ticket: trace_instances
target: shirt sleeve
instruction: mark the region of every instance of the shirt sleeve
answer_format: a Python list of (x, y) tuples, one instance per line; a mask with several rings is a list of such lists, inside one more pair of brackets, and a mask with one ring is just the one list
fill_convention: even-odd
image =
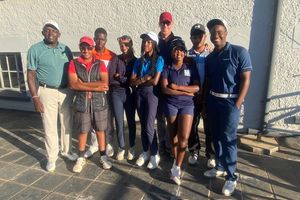
[(194, 84), (192, 83), (196, 82), (200, 83), (200, 78), (198, 73), (198, 69), (197, 71), (196, 67), (192, 67), (190, 68), (191, 70), (191, 79), (190, 84)]
[(166, 66), (165, 69), (163, 71), (161, 75), (162, 79), (168, 79), (168, 69)]
[(68, 58), (69, 61), (73, 60), (73, 54), (71, 50), (67, 45), (65, 49), (66, 50), (66, 54)]
[(239, 64), (241, 68), (241, 72), (250, 71), (252, 71), (253, 68), (252, 67), (250, 56), (248, 52), (245, 48), (243, 48), (239, 56)]
[(99, 65), (100, 71), (100, 72), (105, 73), (107, 73), (108, 72), (106, 66), (104, 62), (100, 62), (100, 67)]
[(37, 70), (38, 63), (37, 59), (36, 50), (35, 52), (34, 48), (31, 47), (28, 51), (27, 56), (27, 69), (32, 70)]
[(137, 69), (139, 65), (140, 61), (140, 59), (137, 59), (134, 64), (132, 74), (137, 74), (138, 73), (138, 69)]
[(68, 73), (71, 74), (76, 73), (74, 61), (72, 59), (69, 63)]
[(164, 66), (164, 59), (160, 56), (159, 56), (156, 63), (156, 71), (159, 72), (163, 72)]

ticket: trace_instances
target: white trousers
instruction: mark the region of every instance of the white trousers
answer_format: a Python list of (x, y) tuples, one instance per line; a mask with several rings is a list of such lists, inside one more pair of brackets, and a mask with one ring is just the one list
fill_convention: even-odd
[(62, 153), (69, 153), (71, 149), (73, 116), (71, 107), (73, 98), (73, 92), (69, 88), (61, 89), (53, 89), (40, 86), (38, 90), (38, 95), (44, 107), (44, 113), (41, 113), (45, 135), (45, 143), (47, 155), (49, 161), (56, 161), (59, 151), (59, 147), (58, 122), (58, 116), (60, 121), (60, 139), (61, 149), (60, 149)]

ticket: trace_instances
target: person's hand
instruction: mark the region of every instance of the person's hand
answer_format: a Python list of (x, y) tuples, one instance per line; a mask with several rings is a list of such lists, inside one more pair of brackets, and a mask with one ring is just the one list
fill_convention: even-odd
[(118, 73), (114, 74), (113, 78), (118, 81), (119, 79), (120, 81), (120, 75), (121, 74)]
[(109, 90), (109, 86), (105, 85), (101, 85), (100, 88), (101, 91), (108, 91)]
[[(172, 83), (168, 85), (168, 87), (174, 90), (178, 90), (178, 88), (179, 86), (173, 83)], [(194, 96), (194, 95), (193, 94), (193, 96)]]
[(238, 109), (240, 109), (242, 104), (243, 103), (236, 102), (235, 105)]
[(40, 113), (44, 113), (44, 107), (42, 103), (43, 102), (41, 102), (39, 97), (35, 97), (34, 99), (33, 97), (33, 101), (35, 108), (35, 110)]
[(238, 99), (235, 104), (235, 106), (239, 109), (240, 109), (243, 102), (243, 100), (240, 100)]
[(145, 75), (145, 80), (147, 81), (151, 80), (152, 76), (147, 75), (146, 77)]

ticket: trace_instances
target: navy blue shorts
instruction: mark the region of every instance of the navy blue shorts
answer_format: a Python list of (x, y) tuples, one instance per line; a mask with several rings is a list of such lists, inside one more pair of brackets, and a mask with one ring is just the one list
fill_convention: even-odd
[(169, 103), (165, 103), (165, 113), (166, 117), (181, 115), (192, 115), (193, 117), (194, 113), (194, 105), (187, 105), (183, 106), (179, 105), (174, 105)]

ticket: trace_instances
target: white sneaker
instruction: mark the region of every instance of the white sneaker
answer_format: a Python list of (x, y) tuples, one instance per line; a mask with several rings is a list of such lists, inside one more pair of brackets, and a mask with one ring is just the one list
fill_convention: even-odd
[(54, 172), (56, 167), (56, 161), (48, 161), (46, 166), (46, 170), (49, 172)]
[(180, 167), (179, 167), (175, 165), (173, 165), (171, 169), (171, 180), (172, 180), (178, 185), (182, 184), (181, 183), (181, 181), (180, 174), (181, 176), (181, 171)]
[(88, 158), (94, 156), (92, 155), (98, 151), (98, 146), (94, 147), (96, 146), (90, 146), (88, 150), (85, 152), (84, 157), (84, 158)]
[(79, 157), (76, 162), (76, 163), (73, 168), (73, 172), (78, 173), (80, 173), (82, 171), (83, 167), (86, 163), (86, 159), (83, 157)]
[(66, 158), (67, 158), (71, 161), (76, 161), (78, 159), (78, 155), (74, 153), (70, 152), (72, 153), (67, 153), (61, 152), (61, 155)]
[(104, 156), (100, 156), (100, 165), (101, 165), (103, 169), (110, 169), (112, 167), (112, 163), (108, 161), (108, 158), (105, 154)]
[(191, 165), (196, 165), (197, 163), (198, 157), (199, 157), (198, 153), (194, 152), (190, 154), (188, 158), (188, 163)]
[(231, 195), (234, 191), (237, 185), (237, 181), (232, 181), (226, 180), (226, 181), (222, 189), (222, 193), (226, 196), (231, 196)]
[(211, 159), (208, 159), (207, 163), (207, 167), (210, 168), (214, 168), (216, 166), (216, 162), (214, 158), (209, 158)]
[(125, 150), (120, 148), (119, 147), (118, 152), (116, 158), (116, 159), (120, 161), (120, 160), (124, 160), (124, 158)]
[(157, 155), (153, 156), (150, 157), (150, 160), (147, 166), (148, 169), (153, 169), (157, 168), (160, 161), (160, 157), (157, 153)]
[(140, 167), (143, 165), (144, 165), (145, 162), (149, 160), (150, 156), (149, 152), (143, 152), (143, 153), (138, 156), (140, 157), (136, 160), (136, 164)]
[(129, 160), (133, 160), (135, 157), (135, 151), (133, 147), (131, 147), (128, 151), (127, 159)]
[(108, 157), (112, 157), (114, 155), (114, 151), (112, 145), (108, 143), (106, 146), (106, 154)]
[(213, 178), (218, 177), (225, 176), (228, 174), (224, 171), (220, 171), (214, 168), (206, 171), (205, 170), (204, 176), (208, 178)]

